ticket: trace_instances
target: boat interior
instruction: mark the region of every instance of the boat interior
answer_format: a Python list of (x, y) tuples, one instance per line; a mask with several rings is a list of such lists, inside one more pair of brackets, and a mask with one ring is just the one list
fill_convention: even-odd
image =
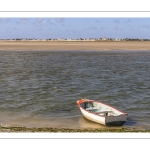
[(88, 111), (101, 116), (117, 116), (121, 114), (117, 114), (119, 113), (114, 109), (113, 108), (108, 106), (101, 103), (99, 103), (91, 101), (89, 101), (82, 103), (81, 106)]

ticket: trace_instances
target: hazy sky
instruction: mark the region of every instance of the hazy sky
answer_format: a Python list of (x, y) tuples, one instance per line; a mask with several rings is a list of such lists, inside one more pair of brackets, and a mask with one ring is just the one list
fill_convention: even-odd
[(56, 38), (104, 38), (102, 37), (111, 38), (149, 38), (150, 40), (150, 18), (91, 18), (85, 17), (87, 18), (0, 18), (0, 39), (15, 38), (39, 38), (41, 39)]

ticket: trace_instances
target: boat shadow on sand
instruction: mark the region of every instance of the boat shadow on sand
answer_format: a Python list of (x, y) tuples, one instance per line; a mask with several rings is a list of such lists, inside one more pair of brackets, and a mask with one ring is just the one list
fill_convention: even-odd
[(133, 127), (137, 125), (138, 124), (134, 119), (129, 117), (128, 119), (127, 117), (127, 121), (121, 126), (108, 126), (97, 123), (94, 122), (87, 119), (83, 116), (79, 118), (79, 123), (82, 128), (109, 128), (113, 127), (113, 128), (128, 127)]

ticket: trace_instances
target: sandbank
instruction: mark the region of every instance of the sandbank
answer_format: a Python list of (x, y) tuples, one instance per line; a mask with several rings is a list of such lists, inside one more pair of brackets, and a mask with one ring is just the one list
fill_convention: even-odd
[(102, 50), (100, 51), (107, 50), (150, 50), (150, 41), (111, 41), (90, 41), (0, 41), (0, 50)]

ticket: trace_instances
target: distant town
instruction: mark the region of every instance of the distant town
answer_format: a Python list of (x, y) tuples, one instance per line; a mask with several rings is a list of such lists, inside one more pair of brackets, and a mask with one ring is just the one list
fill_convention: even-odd
[(34, 39), (30, 38), (15, 38), (17, 39), (13, 38), (15, 39), (0, 39), (0, 41), (150, 41), (150, 39), (133, 38), (126, 38), (122, 39), (114, 38), (81, 38), (77, 39), (65, 38), (54, 38), (44, 39), (40, 39), (32, 38)]

